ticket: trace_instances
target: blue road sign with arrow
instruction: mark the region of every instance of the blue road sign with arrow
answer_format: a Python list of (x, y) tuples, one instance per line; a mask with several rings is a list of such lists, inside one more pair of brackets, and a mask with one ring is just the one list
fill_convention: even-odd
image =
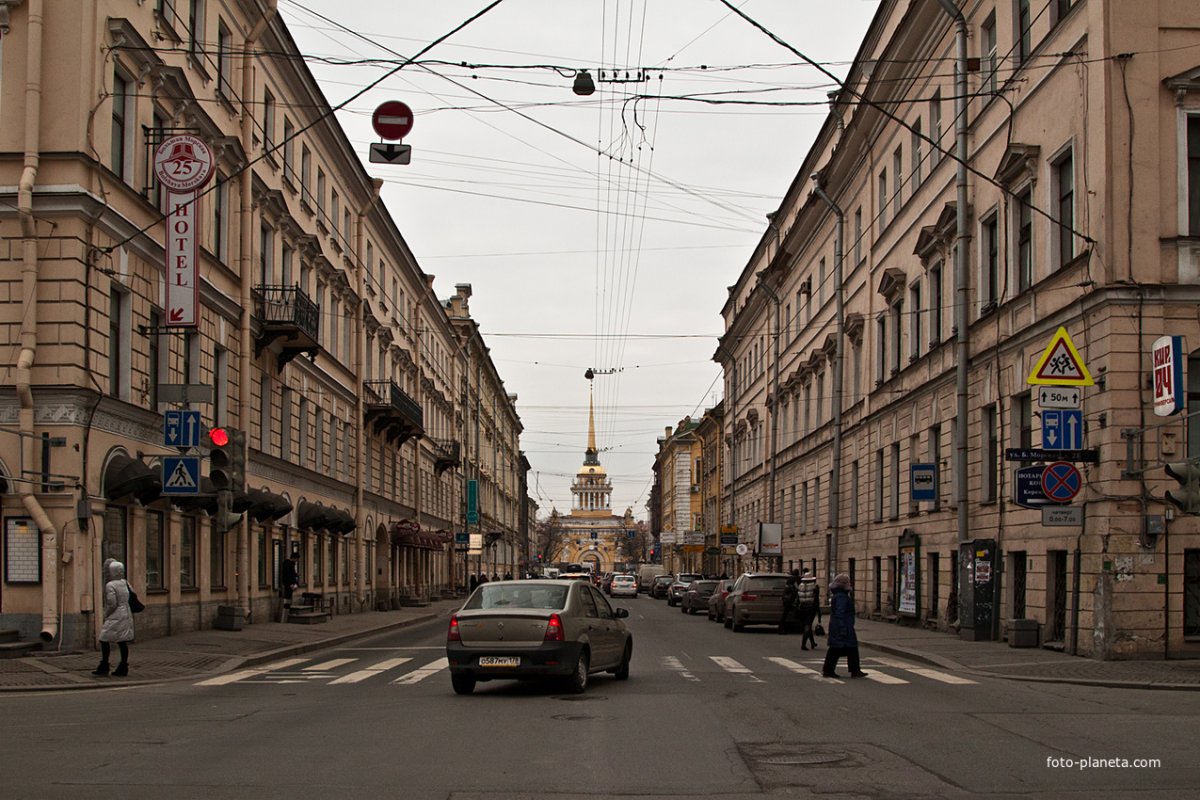
[(1082, 411), (1078, 409), (1046, 409), (1041, 412), (1042, 420), (1042, 429), (1043, 449), (1050, 450), (1079, 450), (1083, 448), (1083, 428)]
[(164, 413), (163, 444), (170, 447), (185, 448), (198, 447), (200, 443), (201, 427), (200, 411), (184, 409), (169, 410)]

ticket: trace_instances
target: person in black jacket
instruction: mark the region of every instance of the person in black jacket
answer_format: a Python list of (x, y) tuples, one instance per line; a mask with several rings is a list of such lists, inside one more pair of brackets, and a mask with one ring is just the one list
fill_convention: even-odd
[(831, 618), (828, 634), (828, 646), (822, 673), (824, 677), (839, 677), (835, 672), (837, 664), (842, 655), (846, 656), (851, 678), (866, 677), (867, 673), (861, 671), (858, 644), (855, 629), (855, 608), (849, 593), (851, 588), (850, 577), (844, 573), (836, 576), (830, 585), (830, 614)]
[(280, 590), (283, 600), (280, 617), (280, 622), (286, 622), (294, 591), (297, 587), (299, 582), (298, 565), (297, 566), (298, 553), (293, 552), (282, 563), (280, 571)]
[(814, 634), (814, 620), (821, 621), (819, 590), (816, 580), (806, 568), (797, 584), (798, 599), (798, 614), (802, 631), (802, 650), (808, 650), (811, 642), (811, 649), (815, 650), (818, 646)]
[(798, 611), (799, 602), (799, 598), (796, 581), (795, 577), (788, 577), (786, 583), (783, 593), (783, 612), (778, 624), (778, 634), (783, 635), (787, 633), (787, 626), (791, 619), (795, 617)]

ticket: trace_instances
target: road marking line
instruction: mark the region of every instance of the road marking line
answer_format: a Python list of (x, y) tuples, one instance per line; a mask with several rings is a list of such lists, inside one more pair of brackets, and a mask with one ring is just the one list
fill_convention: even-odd
[(764, 681), (753, 674), (754, 672), (733, 658), (721, 656), (708, 656), (711, 660), (723, 669), (731, 673), (748, 675), (753, 682), (763, 683)]
[(354, 684), (375, 676), (385, 671), (413, 660), (411, 657), (400, 657), (382, 661), (370, 667), (347, 674), (330, 682), (330, 684)]
[(274, 670), (283, 669), (303, 663), (310, 659), (304, 658), (295, 658), (278, 662), (258, 668), (244, 670), (215, 677), (196, 683), (197, 686), (214, 686), (225, 685), (261, 675)]
[(817, 681), (827, 683), (838, 684), (845, 683), (842, 680), (826, 677), (817, 670), (813, 669), (791, 660), (779, 657), (766, 657), (767, 660), (785, 668), (797, 674), (803, 675)]
[(941, 671), (923, 667), (910, 663), (892, 659), (876, 658), (875, 661), (886, 666), (897, 668), (940, 682), (956, 685), (974, 685), (978, 682)]
[(891, 685), (906, 684), (910, 683), (907, 680), (873, 670), (866, 675), (867, 679), (881, 683)]
[(414, 684), (448, 667), (448, 658), (443, 657), (428, 664), (424, 667), (405, 674), (391, 682), (393, 684), (404, 684), (402, 685)]
[(305, 672), (329, 671), (358, 660), (355, 658), (340, 658), (303, 668)]
[(684, 679), (694, 682), (699, 682), (699, 678), (687, 670), (679, 659), (673, 656), (665, 656), (661, 658), (661, 663), (668, 669), (679, 673)]

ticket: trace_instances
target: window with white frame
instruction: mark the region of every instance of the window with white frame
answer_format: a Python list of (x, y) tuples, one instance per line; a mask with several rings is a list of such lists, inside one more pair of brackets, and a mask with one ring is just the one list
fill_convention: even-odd
[(269, 89), (264, 88), (263, 111), (262, 125), (263, 133), (264, 151), (269, 154), (275, 148), (275, 98)]
[(219, 97), (228, 101), (233, 98), (232, 80), (233, 72), (233, 43), (231, 31), (221, 19), (218, 23), (217, 42), (217, 90)]
[(1051, 188), (1055, 204), (1055, 218), (1052, 230), (1056, 245), (1056, 268), (1060, 268), (1070, 263), (1075, 258), (1075, 246), (1073, 230), (1075, 226), (1075, 185), (1073, 151), (1069, 148), (1051, 163)]
[(879, 521), (883, 520), (884, 504), (886, 486), (884, 478), (885, 474), (885, 451), (881, 448), (876, 450), (875, 458), (874, 505), (874, 520)]
[(931, 346), (942, 341), (943, 331), (943, 309), (945, 297), (943, 279), (943, 265), (941, 261), (937, 261), (929, 268), (928, 275), (930, 312), (929, 310), (929, 337)]
[(1000, 295), (1000, 274), (999, 239), (1000, 233), (998, 213), (994, 212), (984, 217), (980, 226), (980, 293), (981, 313), (985, 313), (997, 307)]
[(1186, 235), (1195, 237), (1200, 236), (1200, 114), (1193, 114), (1186, 117), (1186, 156), (1187, 216)]
[(904, 181), (903, 168), (903, 161), (902, 146), (897, 146), (893, 154), (893, 173), (894, 177), (893, 182), (894, 187), (893, 202), (893, 213), (894, 217), (899, 215), (902, 204), (902, 190)]
[(1016, 278), (1018, 292), (1026, 291), (1032, 286), (1034, 278), (1034, 255), (1032, 197), (1032, 189), (1028, 187), (1016, 195), (1013, 211), (1013, 228)]
[(912, 182), (911, 192), (915, 194), (923, 179), (923, 148), (924, 143), (922, 129), (922, 120), (918, 117), (912, 124), (911, 148), (912, 160), (911, 182)]
[(283, 127), (283, 174), (284, 178), (290, 185), (294, 186), (295, 182), (294, 144), (295, 128), (291, 120), (285, 115)]
[(861, 264), (863, 259), (863, 225), (862, 208), (860, 207), (854, 211), (854, 261), (855, 265)]
[(109, 307), (109, 394), (124, 400), (129, 399), (130, 387), (130, 361), (128, 356), (131, 351), (131, 302), (129, 292), (115, 280), (110, 282)]
[(901, 446), (899, 442), (890, 444), (890, 471), (889, 494), (889, 519), (898, 519), (900, 512), (900, 486)]
[(888, 327), (893, 334), (889, 343), (888, 364), (891, 376), (898, 373), (902, 366), (902, 338), (901, 333), (902, 327), (901, 323), (904, 311), (902, 298), (898, 297), (889, 308), (888, 313), (890, 320)]
[(941, 474), (941, 423), (936, 423), (930, 426), (928, 438), (928, 463), (935, 465), (938, 484), (931, 507), (935, 510), (940, 507), (942, 493), (940, 488)]
[(930, 154), (930, 165), (931, 171), (939, 164), (942, 157), (942, 126), (941, 95), (940, 88), (933, 93), (929, 102), (930, 136), (934, 144)]
[(260, 395), (261, 393), (259, 428), (259, 447), (262, 453), (271, 454), (271, 442), (272, 428), (271, 424), (272, 404), (272, 382), (269, 374), (264, 373), (260, 380)]
[(886, 314), (880, 314), (876, 321), (876, 364), (875, 379), (877, 384), (882, 383), (888, 377), (887, 368), (888, 348), (887, 344), (888, 330)]
[(132, 80), (125, 75), (121, 69), (115, 68), (113, 74), (113, 87), (111, 96), (112, 114), (110, 165), (113, 172), (124, 181), (130, 182), (132, 172), (130, 155), (135, 125), (134, 103), (135, 97)]
[(998, 467), (999, 446), (998, 411), (995, 405), (989, 405), (982, 408), (982, 426), (981, 434), (983, 438), (982, 473), (981, 502), (994, 502), (997, 498), (999, 465)]
[(851, 500), (848, 505), (849, 510), (847, 524), (853, 526), (858, 525), (858, 515), (860, 504), (858, 501), (859, 495), (859, 462), (856, 458), (850, 465), (849, 476), (849, 483), (850, 491), (849, 496)]
[(881, 230), (886, 227), (887, 221), (888, 183), (887, 171), (885, 167), (878, 175), (878, 210), (877, 214), (879, 227)]
[(280, 459), (289, 460), (292, 454), (291, 440), (292, 436), (292, 405), (293, 391), (287, 387), (282, 387), (279, 392), (280, 398)]
[(995, 13), (994, 9), (986, 18), (981, 26), (980, 33), (982, 88), (986, 92), (995, 94), (997, 87), (997, 72), (999, 65), (997, 58), (998, 45)]
[(921, 290), (919, 282), (915, 281), (909, 288), (909, 308), (908, 312), (909, 322), (909, 361), (914, 361), (920, 356), (922, 347), (922, 319)]
[(1015, 8), (1016, 54), (1018, 66), (1025, 63), (1030, 57), (1032, 52), (1032, 37), (1031, 28), (1032, 24), (1031, 5), (1030, 0), (1015, 0)]

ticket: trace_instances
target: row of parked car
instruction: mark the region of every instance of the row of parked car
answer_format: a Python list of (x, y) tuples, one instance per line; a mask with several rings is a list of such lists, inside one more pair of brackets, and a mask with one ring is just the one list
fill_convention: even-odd
[(682, 613), (689, 614), (705, 613), (710, 621), (722, 622), (726, 628), (739, 632), (749, 625), (777, 625), (783, 614), (783, 594), (789, 574), (783, 573), (745, 573), (736, 579), (722, 578), (710, 578), (694, 573), (682, 573), (678, 575), (661, 575), (655, 578), (647, 590), (650, 597), (667, 600), (668, 606), (679, 607)]

